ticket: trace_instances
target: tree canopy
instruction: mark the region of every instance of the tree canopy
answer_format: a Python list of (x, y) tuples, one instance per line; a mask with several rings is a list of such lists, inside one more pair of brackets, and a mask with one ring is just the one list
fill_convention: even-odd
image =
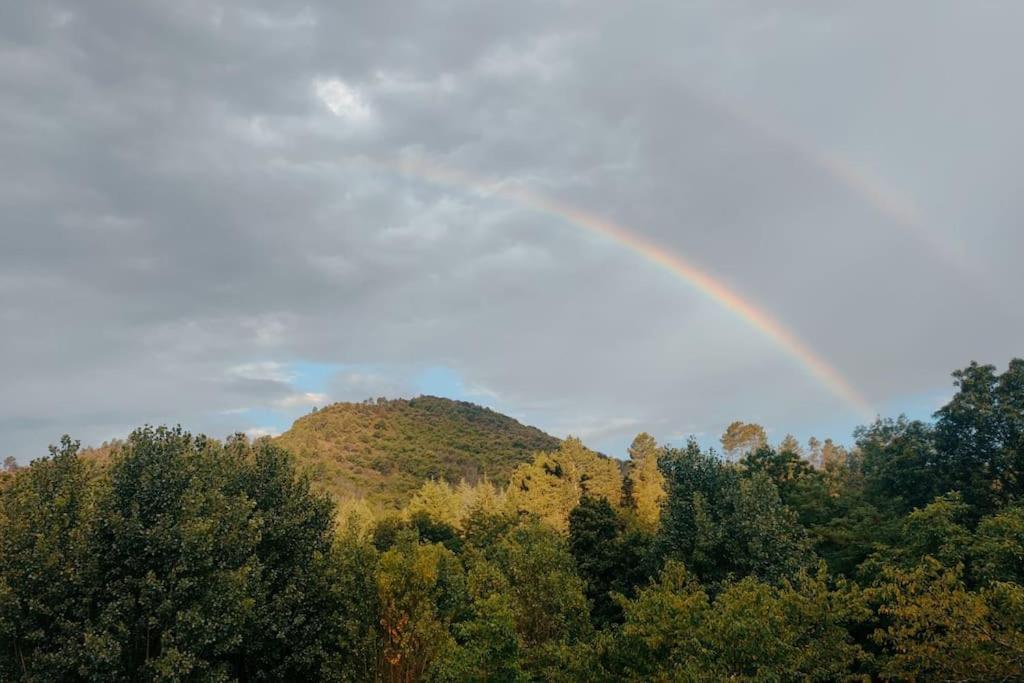
[(97, 452), (86, 452), (67, 436), (31, 465), (0, 471), (0, 681), (649, 681), (1024, 680), (1024, 508), (1020, 467), (1024, 453), (1024, 361), (1014, 360), (1003, 373), (976, 362), (954, 374), (956, 394), (930, 421), (883, 417), (857, 430), (852, 447), (813, 438), (804, 446), (788, 435), (774, 448), (757, 425), (733, 423), (726, 459), (690, 440), (684, 447), (660, 447), (648, 433), (635, 437), (625, 463), (595, 453), (574, 437), (540, 449), (508, 471), (507, 482), (485, 476), (451, 478), (440, 469), (403, 491), (403, 506), (385, 511), (364, 499), (331, 500), (279, 442), (234, 436), (223, 442), (177, 428), (145, 427)]

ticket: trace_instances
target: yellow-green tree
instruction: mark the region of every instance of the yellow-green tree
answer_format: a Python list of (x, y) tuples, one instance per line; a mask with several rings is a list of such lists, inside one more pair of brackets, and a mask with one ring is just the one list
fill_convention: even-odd
[(641, 591), (635, 600), (619, 599), (625, 613), (625, 623), (615, 635), (609, 658), (613, 680), (703, 681), (831, 681), (845, 679), (862, 655), (861, 649), (854, 643), (847, 626), (865, 617), (861, 600), (845, 586), (830, 587), (823, 569), (816, 574), (802, 573), (793, 584), (770, 585), (749, 577), (729, 585), (712, 600), (681, 563), (669, 561), (658, 582)]
[(629, 449), (630, 460), (626, 474), (630, 485), (630, 493), (638, 521), (647, 529), (654, 529), (657, 525), (660, 517), (662, 504), (665, 498), (665, 479), (659, 468), (658, 459), (660, 450), (654, 438), (646, 433), (640, 433), (634, 440)]
[(406, 509), (407, 514), (411, 517), (418, 513), (424, 513), (433, 520), (458, 528), (463, 514), (463, 502), (460, 493), (444, 480), (427, 480), (414, 495)]
[(754, 423), (745, 423), (741, 421), (733, 421), (727, 428), (720, 439), (724, 452), (729, 460), (735, 461), (767, 444), (767, 434), (761, 425)]
[(931, 557), (926, 557), (918, 566), (909, 570), (888, 567), (872, 592), (883, 625), (875, 631), (873, 638), (884, 649), (886, 656), (880, 672), (885, 679), (909, 681), (945, 680), (950, 681), (997, 681), (1024, 680), (1024, 587), (1011, 583), (997, 583), (978, 592), (969, 591), (962, 580), (962, 566), (947, 568)]
[(377, 575), (380, 609), (381, 646), (377, 680), (397, 683), (422, 679), (433, 663), (456, 647), (450, 631), (453, 618), (465, 601), (465, 582), (459, 558), (441, 544), (420, 544), (414, 534), (401, 534), (394, 547), (380, 556)]
[(579, 439), (570, 437), (563, 442), (557, 451), (538, 454), (531, 463), (519, 466), (513, 473), (508, 490), (509, 502), (513, 509), (538, 515), (542, 520), (563, 531), (568, 529), (568, 516), (583, 495), (606, 499), (617, 505), (621, 495), (622, 477), (618, 462), (587, 449)]

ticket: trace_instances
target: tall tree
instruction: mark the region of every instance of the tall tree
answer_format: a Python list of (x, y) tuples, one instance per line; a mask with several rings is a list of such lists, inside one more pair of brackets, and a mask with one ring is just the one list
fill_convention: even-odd
[[(333, 508), (328, 500), (310, 493), (308, 481), (296, 477), (288, 455), (266, 442), (251, 447), (243, 436), (222, 444), (175, 429), (144, 428), (119, 447), (103, 477), (94, 486), (86, 465), (76, 456), (77, 445), (66, 439), (51, 459), (33, 464), (0, 498), (4, 510), (0, 541), (6, 546), (0, 560), (0, 638), (11, 641), (0, 670), (18, 670), (21, 676), (39, 680), (298, 679), (320, 678), (334, 671), (345, 608), (337, 564), (332, 560)], [(20, 521), (9, 528), (13, 512)]]
[(50, 447), (50, 458), (38, 460), (16, 475), (0, 497), (0, 680), (75, 680), (85, 653), (94, 576), (93, 565), (97, 557), (89, 541), (95, 523), (97, 488), (89, 466), (78, 457), (79, 444), (65, 435), (58, 447)]
[(939, 468), (932, 427), (921, 421), (911, 421), (902, 416), (897, 419), (880, 419), (870, 426), (858, 428), (855, 434), (858, 448), (862, 455), (866, 492), (879, 507), (891, 507), (900, 512), (907, 512), (916, 507), (921, 507), (948, 490), (944, 476)]
[(804, 451), (796, 437), (791, 434), (786, 434), (780, 443), (777, 450), (782, 453), (789, 453), (799, 458), (804, 458)]
[(636, 587), (650, 578), (650, 535), (642, 531), (627, 529), (626, 524), (607, 500), (585, 497), (569, 516), (569, 548), (574, 558), (580, 575), (587, 582), (587, 594), (593, 605), (592, 615), (595, 625), (604, 626), (621, 619), (621, 609), (613, 598), (612, 592), (632, 597)]
[(957, 394), (936, 413), (935, 441), (947, 490), (960, 490), (967, 501), (982, 513), (991, 511), (1006, 500), (1024, 495), (1024, 419), (1024, 359), (1013, 359), (1004, 373), (998, 374), (994, 366), (972, 362), (968, 367), (953, 373)]
[(543, 678), (542, 671), (559, 666), (565, 651), (585, 642), (591, 632), (589, 608), (585, 593), (585, 583), (577, 573), (574, 560), (564, 536), (547, 525), (530, 520), (509, 530), (499, 542), (487, 551), (488, 559), (499, 569), (508, 588), (507, 593), (524, 660), (524, 666)]
[(421, 680), (434, 663), (451, 652), (455, 645), (451, 632), (452, 624), (461, 618), (468, 599), (462, 567), (455, 555), (440, 544), (421, 544), (414, 532), (401, 535), (395, 546), (381, 555), (377, 577), (380, 606), (381, 648), (377, 679), (396, 683)]
[(617, 504), (621, 501), (622, 475), (618, 462), (587, 449), (578, 438), (568, 438), (561, 445), (558, 450), (550, 453), (539, 453), (531, 463), (520, 465), (513, 473), (508, 490), (509, 503), (514, 509), (535, 514), (556, 528), (565, 531), (568, 527), (568, 515), (584, 495), (608, 500)]
[(784, 506), (772, 481), (762, 471), (745, 478), (735, 467), (701, 451), (692, 439), (685, 449), (671, 449), (662, 460), (668, 487), (668, 496), (659, 534), (661, 546), (670, 558), (681, 560), (705, 582), (714, 586), (730, 577), (752, 575), (771, 581), (793, 576), (811, 560), (810, 543), (794, 513)]
[(661, 450), (653, 437), (646, 433), (640, 433), (633, 441), (629, 449), (630, 460), (628, 464), (627, 474), (631, 489), (631, 497), (634, 502), (637, 518), (646, 529), (653, 530), (657, 526), (665, 496), (665, 480), (658, 463)]
[(735, 461), (747, 454), (754, 451), (763, 446), (767, 445), (767, 434), (761, 425), (754, 423), (746, 423), (739, 421), (734, 421), (727, 428), (720, 438), (724, 452), (729, 460)]

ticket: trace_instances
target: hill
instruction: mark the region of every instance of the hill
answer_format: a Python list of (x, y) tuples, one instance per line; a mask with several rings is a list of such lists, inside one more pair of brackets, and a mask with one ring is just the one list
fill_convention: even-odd
[(339, 498), (361, 496), (376, 505), (395, 506), (403, 504), (425, 480), (433, 478), (456, 482), (462, 479), (473, 482), (485, 476), (498, 485), (506, 484), (513, 469), (519, 464), (530, 460), (535, 452), (557, 449), (558, 439), (507, 416), (471, 403), (430, 396), (416, 398), (333, 404), (299, 419), (275, 441), (293, 453), (301, 466), (311, 474), (316, 486)]

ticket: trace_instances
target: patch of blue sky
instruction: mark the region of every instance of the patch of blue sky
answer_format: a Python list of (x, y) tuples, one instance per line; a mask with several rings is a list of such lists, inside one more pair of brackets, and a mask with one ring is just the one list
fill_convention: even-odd
[(274, 433), (281, 433), (287, 430), (294, 420), (286, 411), (267, 408), (252, 408), (240, 412), (239, 416), (244, 423), (241, 432), (250, 429), (256, 429), (267, 430)]
[(414, 382), (415, 390), (421, 394), (439, 396), (459, 400), (467, 400), (469, 396), (461, 376), (451, 368), (444, 366), (430, 366), (420, 371)]
[(290, 379), (290, 383), (296, 391), (306, 393), (327, 393), (333, 377), (347, 366), (333, 363), (321, 363), (306, 361), (293, 361), (286, 364), (288, 374)]
[[(934, 413), (952, 397), (953, 388), (946, 388), (897, 397), (886, 401), (876, 407), (878, 415), (883, 418), (895, 418), (904, 414), (908, 419), (932, 422)], [(781, 440), (788, 431), (793, 434), (804, 445), (812, 435), (821, 440), (829, 437), (835, 442), (848, 447), (854, 445), (854, 431), (861, 426), (869, 426), (870, 422), (852, 414), (812, 425), (799, 425), (791, 430), (774, 430), (769, 434), (769, 440), (774, 444)]]

